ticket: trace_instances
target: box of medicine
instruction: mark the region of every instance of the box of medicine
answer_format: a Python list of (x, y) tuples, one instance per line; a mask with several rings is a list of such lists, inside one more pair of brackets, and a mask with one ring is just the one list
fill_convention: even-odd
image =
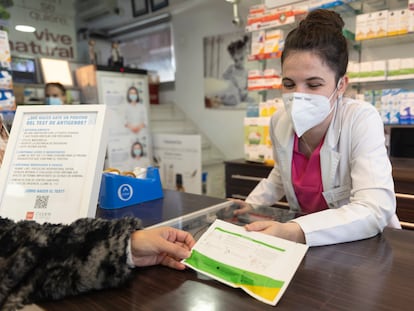
[(360, 62), (354, 62), (350, 61), (348, 65), (348, 72), (349, 82), (359, 82)]
[(400, 31), (400, 24), (399, 17), (400, 19), (400, 14), (399, 10), (390, 10), (388, 13), (388, 23), (387, 36), (391, 36), (398, 35)]
[(360, 65), (359, 81), (370, 81), (371, 78), (372, 66), (373, 63), (371, 61), (367, 61), (365, 62), (361, 62)]
[(412, 10), (408, 10), (407, 12), (408, 18), (408, 32), (410, 33), (414, 32), (414, 6)]
[(387, 64), (386, 60), (379, 60), (377, 61), (372, 61), (371, 64), (371, 71), (369, 75), (369, 80), (372, 81), (378, 81), (385, 80), (386, 78), (386, 72)]
[(401, 35), (406, 34), (408, 33), (409, 23), (409, 16), (408, 11), (407, 9), (403, 9), (398, 11), (399, 16), (398, 21), (399, 19), (398, 34)]
[(399, 110), (400, 118), (400, 124), (411, 124), (411, 119), (412, 121), (414, 111), (412, 109), (412, 103), (414, 100), (414, 90), (405, 90), (401, 93), (400, 112)]
[(257, 56), (265, 54), (264, 53), (264, 49), (265, 33), (262, 29), (261, 31), (256, 31), (252, 33), (251, 38), (251, 53), (249, 53), (253, 56)]
[(368, 14), (360, 14), (356, 16), (356, 20), (355, 39), (358, 41), (367, 39), (367, 34), (368, 18)]
[(374, 38), (381, 38), (387, 36), (388, 22), (388, 10), (383, 10), (372, 13), (373, 17), (373, 26), (372, 24), (374, 34), (373, 35)]
[(387, 80), (392, 80), (399, 79), (399, 77), (401, 74), (401, 58), (395, 58), (393, 59), (388, 59), (387, 64)]
[(244, 145), (245, 159), (250, 161), (263, 162), (267, 162), (272, 161), (272, 150), (270, 137), (269, 132), (270, 117), (259, 117), (255, 118), (244, 118)]
[(400, 77), (404, 79), (410, 79), (414, 78), (414, 58), (405, 58), (401, 60), (400, 69)]

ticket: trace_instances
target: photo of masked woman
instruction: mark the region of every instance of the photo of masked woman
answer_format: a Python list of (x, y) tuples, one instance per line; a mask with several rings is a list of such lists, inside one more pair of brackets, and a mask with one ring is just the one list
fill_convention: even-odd
[(125, 127), (129, 129), (132, 133), (136, 134), (140, 133), (141, 130), (146, 127), (146, 115), (145, 106), (140, 100), (139, 93), (137, 87), (131, 86), (127, 91), (127, 99), (128, 105), (125, 112)]

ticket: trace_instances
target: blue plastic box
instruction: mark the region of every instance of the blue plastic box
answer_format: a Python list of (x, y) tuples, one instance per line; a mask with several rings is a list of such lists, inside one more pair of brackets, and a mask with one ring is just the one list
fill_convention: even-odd
[(106, 209), (116, 209), (156, 199), (163, 198), (163, 191), (158, 168), (147, 167), (146, 178), (137, 178), (109, 173), (103, 173), (100, 189), (99, 198), (99, 207)]

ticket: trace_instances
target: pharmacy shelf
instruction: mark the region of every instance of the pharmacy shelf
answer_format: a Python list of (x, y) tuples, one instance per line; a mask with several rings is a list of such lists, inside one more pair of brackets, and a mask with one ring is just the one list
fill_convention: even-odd
[(391, 36), (388, 36), (380, 38), (375, 38), (364, 40), (354, 41), (357, 43), (361, 45), (365, 48), (366, 47), (389, 46), (396, 45), (407, 43), (413, 43), (414, 41), (414, 33), (408, 33), (404, 34)]
[(349, 85), (354, 89), (380, 89), (401, 88), (406, 88), (413, 89), (414, 87), (414, 80), (411, 78), (399, 78), (401, 79), (383, 80), (378, 80), (354, 82), (350, 82)]

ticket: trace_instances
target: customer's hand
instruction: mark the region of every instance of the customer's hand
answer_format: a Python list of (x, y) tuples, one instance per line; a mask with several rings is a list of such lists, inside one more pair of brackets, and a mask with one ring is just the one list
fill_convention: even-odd
[(278, 237), (296, 242), (305, 244), (305, 238), (304, 233), (302, 229), (298, 224), (294, 222), (282, 223), (275, 221), (257, 221), (249, 224), (245, 225), (245, 229), (248, 231), (255, 231)]
[(133, 261), (136, 266), (147, 266), (160, 264), (180, 270), (184, 269), (186, 266), (179, 261), (190, 256), (190, 249), (194, 246), (195, 241), (191, 234), (187, 232), (170, 227), (160, 227), (160, 228), (137, 230), (131, 236), (131, 249)]
[(233, 203), (238, 205), (239, 207), (239, 209), (237, 209), (234, 211), (234, 215), (236, 216), (239, 215), (244, 214), (252, 210), (253, 209), (251, 205), (242, 200), (238, 199), (229, 198), (228, 200), (232, 201)]

